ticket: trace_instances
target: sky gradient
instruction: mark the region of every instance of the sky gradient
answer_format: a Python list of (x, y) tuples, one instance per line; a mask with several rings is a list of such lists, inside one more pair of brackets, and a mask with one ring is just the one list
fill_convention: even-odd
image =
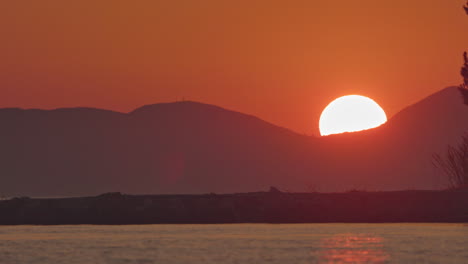
[(212, 104), (254, 115), (273, 123), (305, 134), (318, 134), (318, 121), (322, 110), (332, 99), (349, 94), (359, 94), (371, 97), (383, 107), (389, 117), (403, 108), (441, 89), (461, 82), (460, 71), (463, 50), (468, 49), (468, 19), (462, 8), (464, 0), (331, 1), (327, 0), (300, 1), (254, 0), (247, 1), (191, 0), (156, 1), (84, 0), (78, 1), (46, 0), (40, 1), (28, 0), (24, 1), (1, 1), (0, 6), (0, 107), (50, 108), (83, 106), (103, 108), (126, 112), (145, 104), (175, 101), (185, 99)]

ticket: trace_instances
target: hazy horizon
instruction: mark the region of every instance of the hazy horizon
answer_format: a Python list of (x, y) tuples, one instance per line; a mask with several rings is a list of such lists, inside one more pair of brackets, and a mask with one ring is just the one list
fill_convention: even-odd
[(0, 50), (0, 85), (2, 92), (0, 107), (51, 108), (85, 106), (127, 112), (141, 105), (185, 99), (216, 105), (257, 116), (272, 123), (303, 133), (315, 133), (321, 110), (332, 100), (342, 95), (359, 94), (372, 98), (378, 102), (389, 116), (442, 88), (460, 83), (459, 71), (468, 37), (464, 29), (468, 22), (462, 8), (463, 0), (374, 1), (364, 0), (358, 4), (348, 1), (332, 2), (323, 0), (282, 2), (258, 0), (228, 4), (210, 0), (195, 4), (191, 2), (141, 1), (137, 4), (117, 1), (110, 5), (105, 0), (68, 3), (57, 0), (46, 1), (6, 1), (0, 4), (0, 30), (3, 34)]
[[(85, 105), (67, 106), (46, 108), (28, 107), (13, 106), (7, 107), (0, 107), (0, 110), (5, 109), (37, 110), (53, 111), (63, 109), (91, 109), (102, 110), (125, 114), (128, 114), (143, 107), (161, 104), (167, 104), (189, 102), (215, 106), (229, 111), (236, 112), (250, 116), (253, 116), (261, 120), (272, 124), (276, 126), (285, 128), (299, 134), (310, 136), (320, 137), (321, 136), (318, 130), (318, 123), (312, 126), (317, 126), (310, 133), (306, 133), (302, 131), (297, 131), (292, 128), (280, 125), (250, 113), (240, 111), (237, 109), (233, 109), (226, 107), (222, 105), (212, 104), (207, 102), (191, 100), (187, 98), (183, 98), (173, 101), (166, 101), (156, 102), (138, 106), (134, 108), (127, 111), (122, 111), (111, 109), (95, 107)], [(456, 88), (458, 86), (448, 86), (434, 92), (434, 93), (419, 99), (415, 102), (408, 105), (404, 106), (391, 115), (386, 112), (389, 121), (397, 114), (406, 109), (416, 104), (433, 95), (443, 91), (447, 89)], [(460, 93), (460, 101), (463, 99)]]

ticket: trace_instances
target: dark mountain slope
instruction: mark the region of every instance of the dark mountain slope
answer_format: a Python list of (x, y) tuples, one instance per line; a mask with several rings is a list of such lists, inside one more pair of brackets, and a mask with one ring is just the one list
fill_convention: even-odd
[[(331, 136), (323, 138), (322, 145), (329, 149), (327, 160), (345, 167), (349, 168), (350, 184), (354, 183), (357, 188), (384, 190), (389, 189), (424, 189), (439, 188), (446, 183), (442, 174), (432, 166), (431, 161), (433, 153), (443, 153), (449, 144), (457, 144), (462, 136), (468, 129), (468, 107), (463, 104), (463, 100), (459, 91), (455, 86), (440, 91), (402, 110), (392, 118), (384, 125), (376, 129), (362, 132)], [(334, 175), (340, 173), (333, 169), (329, 174)]]
[(192, 102), (180, 102), (146, 106), (127, 114), (123, 114), (93, 109), (60, 109), (49, 111), (8, 109), (0, 110), (1, 125), (0, 138), (2, 147), (0, 151), (2, 191), (10, 195), (77, 195), (94, 194), (117, 190), (130, 193), (215, 192), (253, 191), (275, 185), (295, 189), (305, 186), (312, 168), (305, 158), (314, 157), (310, 152), (312, 139), (267, 123), (256, 118), (216, 107)]
[(52, 196), (93, 195), (105, 192), (118, 191), (137, 194), (148, 193), (174, 193), (245, 192), (263, 190), (272, 185), (284, 190), (299, 191), (313, 190), (328, 191), (340, 191), (354, 188), (372, 190), (422, 189), (439, 188), (443, 183), (443, 178), (437, 176), (430, 163), (432, 153), (444, 150), (447, 144), (454, 144), (468, 128), (468, 107), (463, 104), (459, 91), (455, 88), (447, 88), (401, 111), (382, 127), (358, 133), (352, 133), (319, 138), (302, 136), (286, 129), (272, 125), (255, 117), (209, 105), (192, 102), (180, 102), (145, 106), (127, 114), (88, 108), (60, 109), (47, 111), (41, 110), (0, 109), (0, 193), (11, 195)]

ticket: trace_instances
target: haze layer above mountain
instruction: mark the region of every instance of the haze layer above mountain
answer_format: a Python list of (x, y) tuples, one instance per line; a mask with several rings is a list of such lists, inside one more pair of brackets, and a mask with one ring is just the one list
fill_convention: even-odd
[(468, 128), (468, 107), (464, 105), (459, 91), (454, 87), (443, 90), (403, 110), (381, 127), (363, 132), (338, 135), (320, 138), (304, 136), (263, 121), (255, 117), (209, 105), (189, 101), (144, 106), (127, 114), (97, 109), (80, 108), (44, 110), (0, 109), (0, 120), (2, 127), (0, 134), (0, 192), (9, 195), (54, 196), (93, 195), (105, 192), (146, 193), (210, 193), (243, 192), (264, 190), (271, 186), (290, 191), (340, 191), (352, 189), (380, 190), (441, 188), (445, 181), (430, 164), (432, 153), (443, 151), (447, 145), (456, 143)]

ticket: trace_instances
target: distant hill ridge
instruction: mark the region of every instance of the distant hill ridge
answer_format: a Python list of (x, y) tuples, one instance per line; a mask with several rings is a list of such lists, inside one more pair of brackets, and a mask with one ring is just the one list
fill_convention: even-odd
[(436, 151), (442, 151), (447, 144), (457, 142), (464, 131), (468, 131), (468, 107), (464, 105), (459, 91), (455, 88), (447, 88), (399, 112), (382, 127), (359, 133), (351, 133), (320, 138), (304, 136), (287, 129), (271, 124), (251, 115), (247, 115), (215, 106), (189, 101), (149, 105), (141, 107), (129, 113), (124, 113), (92, 108), (65, 108), (50, 110), (8, 108), (0, 110), (0, 192), (9, 195), (50, 196), (94, 195), (101, 193), (117, 191), (136, 194), (155, 193), (226, 193), (255, 191), (273, 185), (289, 191), (336, 191), (353, 189), (384, 190), (439, 188), (444, 182), (430, 165), (430, 156)]

